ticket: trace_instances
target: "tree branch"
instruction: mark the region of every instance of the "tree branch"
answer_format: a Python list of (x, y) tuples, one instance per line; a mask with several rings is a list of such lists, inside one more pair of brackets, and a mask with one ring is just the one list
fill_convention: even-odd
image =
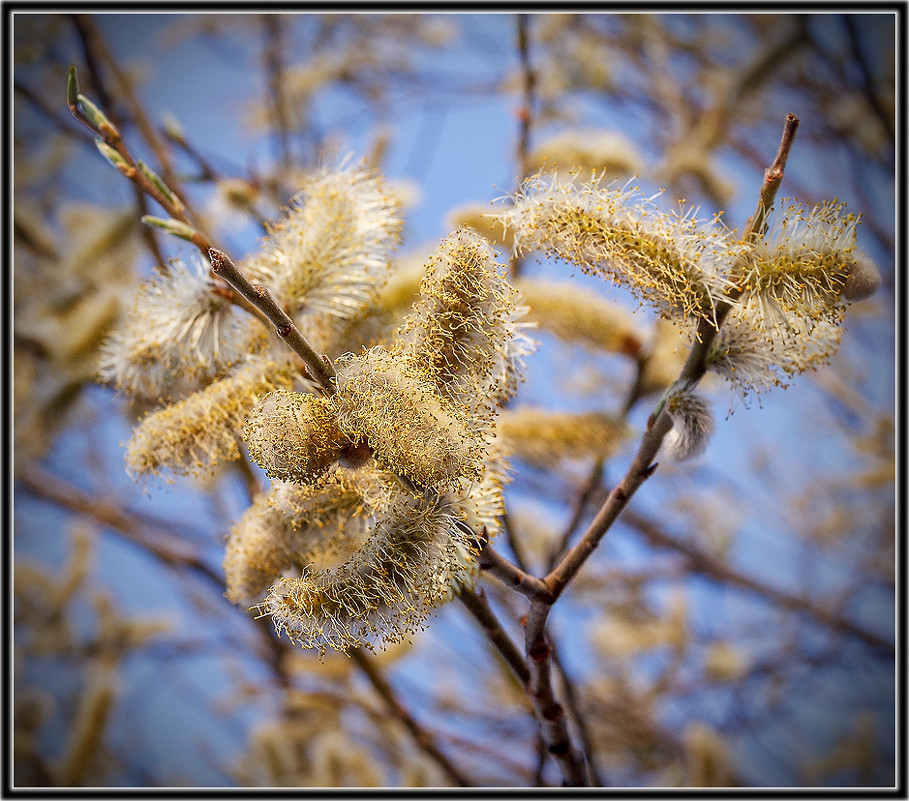
[(246, 300), (275, 326), (276, 333), (287, 346), (302, 359), (310, 375), (318, 384), (325, 395), (332, 395), (336, 390), (334, 383), (335, 372), (328, 359), (318, 354), (300, 332), (289, 315), (279, 306), (265, 287), (252, 285), (237, 268), (227, 254), (211, 247), (208, 252), (213, 272), (226, 281)]
[(432, 736), (420, 726), (401, 703), (390, 685), (372, 659), (365, 654), (361, 648), (352, 648), (347, 652), (370, 682), (375, 690), (386, 703), (393, 714), (406, 727), (422, 750), (438, 764), (455, 785), (462, 787), (470, 787), (471, 783), (460, 770), (453, 765), (446, 755), (439, 750)]
[(462, 604), (483, 628), (488, 638), (520, 683), (525, 687), (528, 683), (530, 678), (528, 669), (523, 656), (517, 646), (504, 630), (491, 608), (483, 588), (478, 588), (475, 592), (471, 590), (464, 590), (457, 597)]

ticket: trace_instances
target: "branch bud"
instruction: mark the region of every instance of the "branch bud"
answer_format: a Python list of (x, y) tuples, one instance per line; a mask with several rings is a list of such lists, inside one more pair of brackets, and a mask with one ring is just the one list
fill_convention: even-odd
[(120, 153), (101, 139), (95, 139), (95, 145), (102, 156), (127, 178), (131, 178), (135, 173), (135, 168), (126, 161)]
[(175, 195), (158, 175), (142, 161), (140, 159), (137, 163), (138, 168), (150, 183), (158, 190), (177, 213), (183, 211), (183, 206), (179, 198)]
[(100, 109), (86, 97), (81, 94), (77, 94), (77, 102), (80, 110), (83, 116), (90, 125), (105, 141), (109, 141), (119, 139), (120, 135), (119, 131)]
[(67, 104), (73, 114), (76, 112), (79, 101), (79, 84), (75, 66), (71, 65), (69, 69), (67, 80), (66, 93)]
[(195, 243), (199, 233), (190, 225), (174, 219), (164, 219), (145, 214), (141, 219), (144, 224), (161, 229), (170, 234), (190, 242)]

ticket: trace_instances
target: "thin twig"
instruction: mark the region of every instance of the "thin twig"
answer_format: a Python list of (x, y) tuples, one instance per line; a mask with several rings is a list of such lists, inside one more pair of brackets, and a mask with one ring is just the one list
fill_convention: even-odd
[(518, 647), (508, 635), (490, 607), (489, 602), (483, 589), (479, 587), (476, 592), (466, 589), (458, 595), (458, 599), (483, 628), (488, 638), (522, 685), (526, 686), (529, 680), (529, 672), (523, 656)]
[(264, 59), (268, 82), (270, 99), (269, 108), (274, 129), (279, 135), (281, 174), (286, 176), (292, 164), (289, 137), (289, 122), (284, 87), (284, 79), (282, 59), (282, 30), (286, 23), (278, 14), (265, 14), (264, 19), (266, 39), (265, 44)]
[(502, 529), (514, 558), (514, 563), (523, 571), (528, 571), (528, 563), (519, 540), (514, 530), (510, 517), (506, 511), (501, 517)]
[(523, 84), (523, 97), (519, 116), (518, 161), (519, 170), (522, 179), (527, 176), (529, 169), (529, 147), (535, 99), (536, 76), (530, 62), (528, 26), (528, 14), (518, 14), (516, 19), (517, 29), (517, 41), (521, 73)]
[[(141, 189), (143, 193), (157, 201), (170, 217), (186, 225), (185, 237), (208, 259), (210, 249), (214, 247), (210, 238), (192, 222), (185, 206), (169, 187), (164, 191), (152, 180), (134, 159), (123, 141), (118, 129), (105, 120), (99, 125), (88, 117), (82, 106), (86, 99), (78, 93), (78, 84), (74, 67), (71, 67), (67, 93), (67, 104), (72, 116), (117, 153), (121, 161), (115, 165), (119, 171)], [(217, 286), (213, 291), (254, 316), (260, 316), (257, 308), (225, 286)], [(163, 258), (159, 263), (160, 269), (167, 271)]]
[(567, 672), (554, 642), (551, 658), (560, 678), (562, 687), (562, 694), (567, 708), (578, 730), (579, 737), (586, 755), (590, 782), (593, 786), (606, 786), (606, 783), (595, 767), (592, 757), (594, 750), (594, 742), (581, 710), (580, 702), (573, 682)]
[(311, 377), (317, 382), (324, 394), (331, 395), (336, 391), (334, 383), (334, 370), (328, 359), (318, 354), (300, 332), (289, 315), (279, 306), (265, 287), (252, 285), (238, 269), (228, 255), (222, 251), (211, 248), (208, 253), (214, 273), (228, 282), (238, 293), (263, 314), (275, 327), (277, 335), (302, 359)]
[[(517, 158), (520, 181), (525, 179), (529, 172), (529, 150), (535, 100), (536, 76), (530, 62), (528, 24), (528, 14), (517, 14), (517, 45), (523, 83), (523, 97), (519, 112), (519, 125), (517, 149)], [(511, 276), (516, 278), (520, 275), (523, 259), (518, 253), (512, 253), (509, 266)]]
[[(142, 106), (136, 97), (130, 80), (120, 67), (107, 45), (92, 17), (86, 14), (75, 14), (73, 19), (82, 39), (87, 58), (93, 53), (97, 53), (110, 70), (115, 80), (121, 97), (139, 131), (148, 144), (161, 168), (165, 182), (179, 197), (184, 206), (189, 210), (187, 199), (181, 192), (179, 184), (173, 171), (173, 160), (167, 147), (146, 115)], [(94, 71), (97, 86), (101, 87), (100, 74), (96, 67)]]
[(787, 609), (809, 615), (821, 623), (846, 634), (859, 638), (873, 647), (893, 653), (895, 645), (835, 613), (826, 610), (807, 599), (796, 596), (768, 585), (729, 567), (719, 560), (695, 546), (674, 537), (645, 516), (630, 509), (623, 514), (623, 520), (643, 534), (651, 545), (670, 549), (685, 556), (690, 570), (727, 584), (731, 584), (758, 594)]
[(550, 595), (549, 589), (543, 581), (522, 570), (497, 552), (487, 543), (483, 548), (480, 554), (480, 567), (500, 579), (507, 585), (517, 590), (531, 599), (542, 595), (546, 597)]
[(453, 765), (446, 755), (440, 751), (431, 734), (422, 728), (402, 704), (394, 690), (378, 668), (373, 659), (368, 656), (359, 648), (352, 648), (348, 653), (398, 720), (406, 727), (423, 751), (428, 755), (440, 766), (455, 785), (468, 788), (472, 784), (463, 773)]
[(597, 458), (589, 476), (575, 502), (572, 517), (559, 540), (551, 549), (546, 564), (546, 571), (550, 572), (559, 559), (565, 552), (580, 523), (591, 497), (599, 486), (602, 480), (604, 465), (604, 458)]
[(217, 570), (208, 565), (193, 546), (164, 530), (155, 529), (143, 524), (114, 506), (71, 485), (58, 476), (34, 463), (29, 463), (17, 468), (16, 480), (32, 494), (87, 517), (115, 530), (127, 539), (152, 554), (170, 567), (186, 567), (204, 576), (215, 584), (223, 587), (223, 578)]

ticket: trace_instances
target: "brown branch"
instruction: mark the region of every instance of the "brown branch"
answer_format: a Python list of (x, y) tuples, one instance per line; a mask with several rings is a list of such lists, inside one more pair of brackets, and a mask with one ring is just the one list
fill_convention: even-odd
[(292, 164), (289, 139), (289, 122), (287, 106), (284, 90), (284, 77), (282, 59), (282, 28), (286, 23), (278, 14), (265, 14), (264, 21), (266, 38), (264, 56), (270, 99), (269, 108), (274, 128), (278, 134), (281, 156), (281, 173), (286, 175)]
[(34, 495), (92, 519), (118, 532), (126, 539), (147, 551), (170, 567), (188, 567), (223, 588), (223, 578), (220, 573), (205, 562), (199, 552), (190, 544), (166, 531), (145, 525), (111, 504), (95, 496), (83, 492), (35, 463), (28, 463), (17, 468), (16, 478), (21, 485)]
[(578, 735), (587, 758), (587, 765), (590, 783), (595, 786), (606, 786), (606, 783), (597, 770), (592, 760), (592, 756), (594, 752), (594, 742), (584, 717), (581, 712), (581, 705), (573, 682), (565, 669), (564, 664), (554, 643), (552, 643), (552, 661), (561, 681), (563, 697), (567, 708), (578, 730)]
[(544, 582), (521, 569), (495, 551), (490, 544), (486, 543), (480, 554), (480, 567), (501, 580), (508, 586), (513, 588), (532, 599), (539, 596), (550, 597), (550, 591)]
[[(531, 674), (531, 693), (548, 747), (559, 761), (566, 782), (574, 783), (578, 781), (581, 762), (570, 742), (561, 708), (555, 700), (551, 683), (551, 645), (545, 628), (552, 606), (598, 545), (640, 486), (653, 474), (658, 464), (654, 461), (665, 436), (672, 427), (672, 421), (661, 402), (651, 415), (637, 453), (623, 478), (611, 492), (579, 541), (541, 581), (549, 592), (539, 591), (536, 578), (529, 582), (515, 567), (504, 575), (510, 575), (513, 585), (531, 598), (531, 606), (526, 618), (525, 639)], [(791, 113), (786, 119), (779, 149), (772, 165), (766, 170), (757, 211), (745, 226), (742, 242), (762, 233), (780, 183), (799, 122)], [(706, 355), (732, 305), (721, 301), (715, 309), (700, 319), (697, 338), (676, 383), (687, 388), (694, 386), (706, 373)], [(527, 592), (530, 585), (535, 591)]]
[(529, 143), (533, 117), (533, 110), (535, 99), (536, 75), (530, 63), (529, 51), (528, 14), (518, 14), (516, 19), (517, 27), (517, 41), (521, 73), (523, 81), (523, 94), (522, 103), (519, 113), (518, 164), (522, 180), (528, 175)]
[[(528, 14), (518, 14), (516, 20), (517, 28), (516, 32), (518, 53), (523, 83), (523, 98), (518, 113), (519, 124), (517, 150), (517, 159), (521, 182), (529, 175), (529, 150), (535, 100), (536, 75), (530, 64), (528, 25)], [(509, 267), (511, 276), (516, 278), (520, 275), (523, 259), (519, 254), (513, 253), (510, 258)]]
[(538, 642), (534, 642), (532, 648), (528, 640), (528, 657), (529, 673), (528, 692), (537, 714), (541, 734), (546, 744), (546, 749), (559, 765), (563, 778), (563, 784), (567, 786), (589, 786), (584, 757), (573, 745), (569, 736), (564, 708), (555, 698), (551, 676), (552, 656), (552, 646), (545, 634)]
[(565, 552), (571, 539), (574, 535), (578, 527), (589, 502), (592, 496), (601, 483), (603, 474), (604, 462), (603, 458), (597, 458), (588, 478), (575, 501), (571, 519), (565, 529), (557, 544), (550, 551), (546, 566), (547, 572), (551, 571), (559, 559)]
[(520, 683), (525, 687), (529, 681), (529, 672), (523, 656), (517, 646), (504, 630), (491, 608), (483, 588), (478, 588), (475, 592), (471, 590), (465, 590), (458, 595), (458, 599), (482, 627), (488, 638)]
[[(86, 14), (75, 14), (72, 19), (83, 42), (83, 47), (87, 60), (94, 61), (93, 54), (97, 54), (106, 64), (114, 78), (120, 95), (129, 112), (130, 117), (149, 146), (161, 168), (165, 182), (179, 198), (182, 204), (189, 210), (187, 199), (181, 190), (173, 170), (173, 161), (170, 151), (145, 113), (142, 105), (136, 97), (130, 80), (120, 67), (103, 38), (93, 18)], [(102, 85), (100, 73), (95, 65), (93, 72), (97, 88), (102, 92)]]
[[(173, 193), (169, 196), (156, 185), (133, 158), (122, 139), (119, 130), (105, 119), (99, 123), (89, 117), (83, 107), (87, 99), (79, 94), (75, 68), (71, 66), (67, 92), (67, 104), (72, 116), (117, 153), (119, 157), (115, 167), (145, 194), (158, 202), (170, 217), (189, 227), (184, 236), (207, 258), (214, 245), (209, 237), (192, 222), (183, 203)], [(218, 286), (213, 291), (247, 312), (262, 319), (258, 307), (224, 286)], [(166, 264), (162, 258), (158, 266), (166, 272)]]
[(766, 228), (767, 218), (772, 209), (774, 200), (782, 180), (786, 164), (800, 121), (792, 114), (788, 114), (786, 120), (781, 141), (776, 158), (773, 163), (766, 171), (757, 208), (753, 216), (748, 220), (742, 240), (747, 241), (762, 236)]
[(318, 354), (300, 332), (290, 317), (277, 303), (265, 287), (252, 285), (237, 268), (227, 254), (212, 247), (208, 252), (214, 274), (225, 280), (245, 299), (268, 319), (275, 327), (277, 335), (283, 340), (288, 347), (302, 359), (310, 375), (318, 384), (325, 395), (332, 395), (336, 390), (334, 383), (334, 370), (327, 358)]
[(378, 668), (374, 661), (359, 648), (353, 648), (348, 653), (398, 720), (405, 726), (422, 750), (438, 764), (454, 784), (461, 787), (468, 787), (472, 784), (459, 769), (454, 766), (445, 754), (440, 751), (430, 733), (423, 729), (401, 703), (394, 690)]

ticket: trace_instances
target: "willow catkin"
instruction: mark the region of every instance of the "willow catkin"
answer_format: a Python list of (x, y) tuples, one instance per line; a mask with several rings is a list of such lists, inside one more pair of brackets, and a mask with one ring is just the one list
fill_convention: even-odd
[(572, 172), (604, 174), (616, 177), (640, 174), (643, 167), (643, 161), (635, 146), (626, 136), (611, 130), (588, 129), (584, 130), (572, 129), (553, 136), (540, 143), (528, 156), (528, 171), (556, 170), (568, 174)]
[(773, 215), (767, 235), (752, 245), (741, 262), (735, 287), (743, 293), (743, 301), (751, 300), (756, 312), (751, 321), (765, 330), (788, 326), (791, 316), (803, 321), (828, 320), (838, 324), (845, 302), (868, 297), (880, 284), (880, 276), (874, 264), (855, 248), (857, 228), (861, 218), (846, 212), (843, 203), (822, 203), (809, 210), (798, 204), (791, 202)]
[(328, 399), (312, 394), (305, 394), (279, 389), (268, 394), (250, 415), (243, 429), (243, 437), (249, 448), (250, 456), (271, 478), (307, 484), (316, 482), (343, 453), (348, 441), (337, 425), (335, 411)]
[(663, 453), (672, 461), (680, 462), (696, 457), (704, 452), (714, 429), (714, 423), (708, 402), (693, 392), (685, 390), (674, 390), (667, 396), (664, 406), (674, 425), (663, 440)]
[(494, 407), (512, 395), (516, 387), (521, 357), (533, 349), (519, 321), (527, 309), (517, 306), (518, 294), (508, 283), (488, 241), (470, 229), (460, 229), (445, 238), (430, 258), (425, 276), (420, 285), (421, 297), (398, 332), (394, 346), (436, 382), (439, 392), (458, 404), (476, 410)]
[(661, 315), (678, 320), (705, 317), (712, 319), (715, 301), (723, 298), (730, 283), (726, 272), (740, 248), (717, 218), (704, 223), (690, 210), (684, 214), (662, 212), (635, 187), (601, 187), (601, 178), (586, 180), (541, 174), (528, 178), (505, 216), (514, 233), (517, 253), (534, 251), (560, 258), (593, 275), (599, 275), (631, 290), (638, 298), (651, 304)]
[(288, 569), (301, 570), (314, 561), (321, 563), (333, 555), (348, 555), (361, 541), (365, 533), (368, 513), (362, 479), (354, 483), (344, 471), (338, 471), (332, 479), (317, 487), (275, 481), (269, 491), (258, 495), (252, 505), (232, 528), (227, 541), (224, 562), (227, 596), (233, 603), (252, 603)]
[(329, 569), (305, 568), (300, 578), (283, 578), (274, 585), (259, 611), (272, 617), (277, 629), (304, 647), (343, 650), (357, 646), (373, 647), (395, 642), (421, 627), (433, 608), (473, 582), (477, 572), (478, 536), (487, 525), (495, 526), (493, 515), (501, 514), (501, 476), (492, 470), (484, 481), (455, 492), (441, 495), (432, 491), (413, 493), (390, 474), (384, 479), (385, 495), (367, 502), (372, 512), (371, 532), (362, 546), (345, 561)]
[(229, 302), (213, 291), (214, 286), (198, 260), (189, 265), (180, 260), (172, 260), (168, 271), (141, 285), (133, 302), (131, 311), (121, 326), (104, 342), (99, 368), (99, 379), (113, 381), (117, 389), (138, 400), (177, 400), (211, 380), (241, 358), (238, 334), (240, 323), (237, 311)]
[(286, 308), (317, 351), (328, 352), (332, 341), (351, 321), (364, 315), (390, 272), (390, 258), (399, 241), (402, 224), (399, 202), (378, 174), (365, 168), (342, 166), (322, 169), (309, 175), (284, 218), (269, 228), (269, 235), (261, 252), (248, 258), (241, 267), (252, 283), (266, 285), (278, 302)]
[(343, 357), (336, 362), (337, 393), (332, 397), (340, 429), (353, 441), (364, 437), (373, 449), (376, 459), (389, 470), (403, 474), (421, 486), (445, 489), (454, 486), (461, 479), (479, 479), (485, 446), (483, 432), (478, 430), (466, 410), (440, 395), (436, 384), (429, 376), (397, 352), (375, 346), (359, 355)]
[(580, 413), (560, 412), (523, 406), (501, 412), (497, 420), (497, 431), (508, 449), (514, 456), (534, 465), (545, 467), (564, 459), (607, 458), (616, 452), (622, 444), (627, 433), (627, 426), (619, 419), (603, 413), (593, 412)]
[(289, 366), (250, 357), (225, 377), (177, 402), (149, 414), (136, 426), (127, 445), (126, 460), (127, 471), (137, 478), (167, 470), (177, 474), (199, 474), (224, 461), (237, 459), (241, 455), (238, 442), (246, 418), (263, 396), (280, 386), (289, 387), (291, 383), (291, 370)]
[(562, 340), (582, 343), (587, 346), (610, 352), (637, 357), (642, 347), (642, 337), (631, 313), (616, 302), (611, 302), (584, 288), (565, 282), (556, 282), (525, 278), (514, 280), (514, 285), (529, 307), (527, 320), (554, 334)]

